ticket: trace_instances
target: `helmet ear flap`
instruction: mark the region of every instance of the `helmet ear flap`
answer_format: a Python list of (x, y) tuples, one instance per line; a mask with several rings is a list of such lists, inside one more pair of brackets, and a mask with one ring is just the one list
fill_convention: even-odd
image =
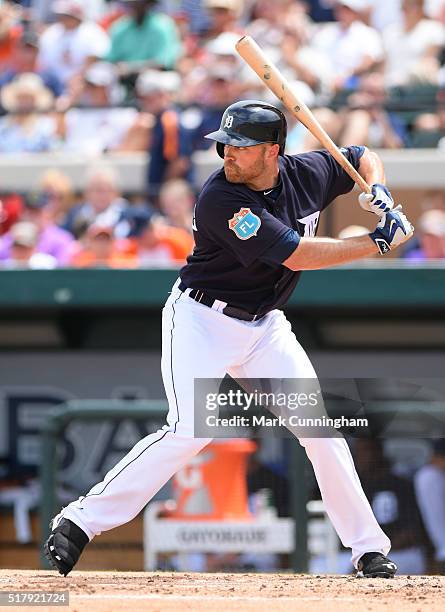
[(216, 149), (219, 156), (224, 159), (224, 149), (225, 145), (223, 143), (217, 142), (216, 145)]

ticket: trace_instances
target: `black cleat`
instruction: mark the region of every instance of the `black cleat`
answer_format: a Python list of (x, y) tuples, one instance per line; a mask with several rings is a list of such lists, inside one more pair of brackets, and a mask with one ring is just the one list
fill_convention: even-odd
[(66, 577), (76, 564), (84, 548), (89, 541), (88, 537), (82, 529), (68, 519), (62, 518), (53, 530), (44, 545), (44, 552), (53, 568)]
[(395, 563), (382, 554), (377, 552), (370, 552), (363, 555), (358, 562), (356, 577), (363, 578), (373, 578), (377, 577), (384, 578), (393, 578), (397, 570), (397, 567)]

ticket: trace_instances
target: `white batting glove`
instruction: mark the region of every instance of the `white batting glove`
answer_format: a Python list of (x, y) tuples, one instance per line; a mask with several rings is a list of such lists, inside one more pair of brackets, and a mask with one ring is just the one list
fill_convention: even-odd
[(390, 192), (385, 185), (376, 183), (371, 186), (372, 193), (361, 193), (358, 198), (360, 206), (365, 210), (373, 213), (380, 217), (381, 217), (386, 213), (393, 209), (394, 201)]
[(414, 234), (414, 228), (410, 222), (402, 211), (402, 206), (400, 205), (393, 210), (383, 214), (377, 225), (376, 229), (369, 235), (379, 249), (381, 256), (389, 251), (394, 249), (409, 239)]

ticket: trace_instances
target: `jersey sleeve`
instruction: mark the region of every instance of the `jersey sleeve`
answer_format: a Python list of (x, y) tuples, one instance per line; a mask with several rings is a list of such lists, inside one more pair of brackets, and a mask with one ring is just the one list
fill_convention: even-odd
[[(332, 156), (327, 150), (320, 150), (303, 154), (299, 157), (304, 158), (305, 163), (309, 165), (312, 175), (312, 180), (316, 182), (321, 189), (320, 210), (326, 208), (333, 200), (339, 196), (347, 193), (353, 189), (355, 183)], [(341, 151), (356, 170), (358, 170), (360, 164), (360, 160), (366, 148), (362, 146), (349, 146), (341, 149)], [(315, 185), (313, 189), (318, 189)]]
[(299, 234), (294, 230), (289, 228), (285, 234), (279, 238), (277, 242), (271, 245), (259, 258), (262, 262), (274, 265), (281, 264), (287, 259), (288, 259), (298, 246), (301, 238)]
[(196, 226), (198, 233), (202, 232), (233, 255), (244, 267), (248, 267), (257, 260), (261, 260), (267, 263), (279, 264), (290, 256), (299, 243), (299, 235), (272, 215), (260, 205), (246, 198), (240, 197), (238, 193), (228, 190), (217, 194), (213, 191), (209, 191), (203, 196), (196, 208), (195, 216)]

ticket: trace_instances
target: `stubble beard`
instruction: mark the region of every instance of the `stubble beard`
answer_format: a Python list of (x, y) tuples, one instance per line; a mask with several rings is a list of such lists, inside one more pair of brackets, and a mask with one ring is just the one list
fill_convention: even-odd
[(225, 162), (224, 167), (225, 176), (227, 181), (233, 183), (248, 183), (264, 173), (265, 169), (264, 155), (248, 168), (242, 170), (232, 162)]
[(224, 167), (225, 176), (227, 181), (233, 183), (244, 183), (244, 177), (245, 173), (243, 173), (236, 167), (232, 164), (225, 164)]

